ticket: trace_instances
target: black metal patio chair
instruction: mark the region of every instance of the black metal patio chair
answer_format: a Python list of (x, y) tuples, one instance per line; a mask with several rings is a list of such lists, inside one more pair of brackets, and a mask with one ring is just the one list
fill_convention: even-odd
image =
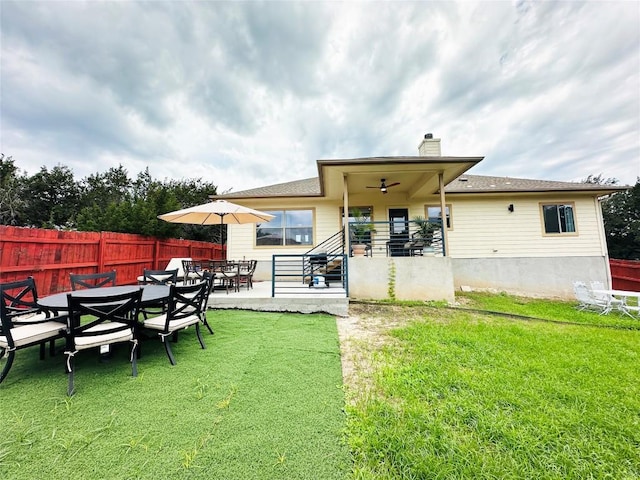
[(141, 323), (144, 328), (156, 331), (165, 347), (171, 365), (177, 365), (170, 344), (171, 340), (176, 341), (178, 332), (190, 326), (195, 325), (196, 334), (202, 349), (206, 348), (205, 344), (200, 331), (200, 325), (202, 321), (203, 307), (205, 303), (205, 296), (209, 290), (209, 283), (204, 281), (199, 283), (190, 285), (172, 285), (166, 313), (153, 317), (147, 318)]
[(59, 313), (55, 314), (42, 308), (38, 304), (38, 297), (35, 282), (31, 276), (28, 279), (0, 284), (0, 365), (5, 362), (0, 372), (0, 383), (5, 379), (13, 364), (17, 350), (36, 345), (40, 345), (40, 360), (44, 359), (46, 343), (50, 342), (50, 355), (55, 355), (55, 340), (64, 337), (67, 315)]
[(71, 286), (72, 290), (96, 288), (111, 286), (116, 286), (116, 270), (111, 270), (113, 271), (90, 274), (70, 274)]
[[(70, 397), (74, 392), (74, 378), (73, 359), (80, 351), (103, 346), (110, 346), (117, 343), (131, 343), (131, 352), (132, 376), (137, 377), (137, 361), (136, 357), (138, 316), (142, 294), (142, 289), (138, 288), (127, 292), (111, 295), (82, 296), (71, 293), (67, 295), (69, 314), (67, 321), (67, 345), (65, 353), (67, 357), (68, 386), (67, 393)], [(91, 319), (83, 323), (82, 317)]]

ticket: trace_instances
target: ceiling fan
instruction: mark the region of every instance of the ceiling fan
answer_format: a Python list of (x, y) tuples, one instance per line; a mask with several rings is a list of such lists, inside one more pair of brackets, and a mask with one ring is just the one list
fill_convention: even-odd
[(391, 183), (387, 185), (386, 183), (386, 179), (382, 178), (379, 186), (368, 186), (365, 188), (374, 188), (378, 189), (382, 192), (380, 193), (386, 194), (389, 188), (399, 185), (401, 184), (398, 182)]

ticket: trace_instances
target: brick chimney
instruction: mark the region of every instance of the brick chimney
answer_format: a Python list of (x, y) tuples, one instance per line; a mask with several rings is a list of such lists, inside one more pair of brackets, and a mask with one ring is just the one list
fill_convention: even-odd
[(440, 139), (434, 139), (432, 133), (427, 133), (419, 146), (418, 145), (419, 156), (436, 157), (441, 156), (441, 150)]

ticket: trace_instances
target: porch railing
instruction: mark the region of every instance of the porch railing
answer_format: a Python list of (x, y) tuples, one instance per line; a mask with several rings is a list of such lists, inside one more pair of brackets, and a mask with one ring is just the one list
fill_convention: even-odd
[(346, 254), (331, 254), (319, 253), (295, 254), (275, 254), (272, 258), (272, 297), (287, 294), (308, 294), (313, 289), (314, 295), (331, 294), (329, 295), (343, 294), (348, 297), (348, 267)]
[(349, 256), (353, 256), (354, 245), (365, 245), (365, 256), (422, 256), (429, 255), (442, 256), (446, 255), (442, 225), (441, 220), (428, 220), (436, 227), (431, 237), (423, 238), (418, 235), (418, 223), (412, 220), (398, 222), (391, 222), (387, 221), (362, 223), (354, 222), (349, 222), (351, 251)]

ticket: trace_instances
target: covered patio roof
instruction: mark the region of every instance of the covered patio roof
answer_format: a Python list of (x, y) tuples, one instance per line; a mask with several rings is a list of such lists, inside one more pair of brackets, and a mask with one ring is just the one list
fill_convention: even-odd
[(400, 183), (393, 188), (393, 193), (405, 194), (409, 200), (435, 195), (439, 189), (439, 175), (442, 174), (445, 185), (454, 180), (481, 161), (484, 157), (430, 157), (373, 157), (349, 159), (338, 159), (318, 160), (319, 182), (322, 197), (338, 199), (342, 198), (344, 183), (342, 179), (346, 178), (347, 190), (351, 193), (364, 193), (368, 187), (378, 187), (384, 178), (387, 184)]
[(379, 185), (382, 178), (386, 179), (387, 184), (400, 183), (392, 189), (393, 193), (405, 194), (409, 200), (437, 194), (439, 189), (439, 174), (442, 174), (445, 185), (453, 181), (483, 159), (483, 157), (432, 157), (406, 156), (404, 157), (371, 157), (348, 159), (326, 159), (317, 161), (318, 177), (272, 185), (210, 197), (213, 198), (251, 198), (324, 197), (330, 199), (343, 199), (344, 177), (347, 182), (347, 189), (351, 194), (372, 191), (366, 187)]

